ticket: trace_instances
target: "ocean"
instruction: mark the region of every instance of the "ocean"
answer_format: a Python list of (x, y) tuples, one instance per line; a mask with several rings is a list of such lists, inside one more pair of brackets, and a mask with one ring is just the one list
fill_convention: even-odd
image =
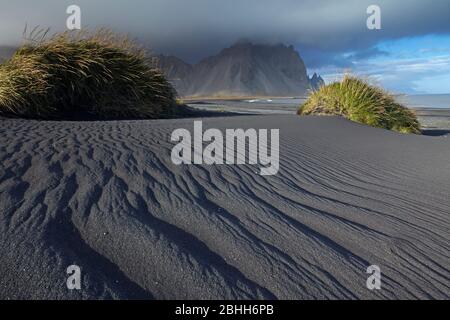
[(424, 108), (439, 109), (450, 109), (450, 94), (442, 94), (438, 95), (410, 95), (398, 96), (398, 100), (403, 103), (407, 106), (411, 108), (418, 109)]
[[(300, 106), (307, 98), (260, 98), (261, 99), (243, 100), (236, 99), (228, 100), (193, 101), (188, 104), (199, 109), (207, 110), (222, 111), (253, 114), (295, 114)], [(422, 127), (425, 129), (446, 129), (450, 130), (450, 94), (444, 94), (440, 95), (397, 95), (398, 101), (410, 108), (415, 110), (417, 114)]]

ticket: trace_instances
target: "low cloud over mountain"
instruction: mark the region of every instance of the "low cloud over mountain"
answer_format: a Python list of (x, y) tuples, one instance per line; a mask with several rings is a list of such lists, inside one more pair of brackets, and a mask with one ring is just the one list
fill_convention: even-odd
[(249, 42), (240, 42), (223, 50), (217, 55), (204, 59), (197, 64), (191, 65), (174, 56), (159, 56), (159, 66), (165, 73), (167, 77), (174, 85), (181, 96), (300, 96), (306, 94), (308, 90), (315, 89), (323, 84), (323, 79), (315, 73), (311, 79), (307, 76), (307, 72), (304, 62), (298, 53), (292, 46), (278, 45), (269, 45), (253, 44)]

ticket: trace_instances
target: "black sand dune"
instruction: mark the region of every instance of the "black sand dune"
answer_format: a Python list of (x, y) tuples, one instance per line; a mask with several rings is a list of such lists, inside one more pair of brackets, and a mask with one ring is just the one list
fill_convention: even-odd
[[(277, 176), (264, 177), (257, 174), (259, 168), (250, 166), (174, 166), (170, 158), (170, 133), (181, 126), (192, 130), (192, 119), (178, 120), (104, 122), (51, 122), (11, 119), (0, 122), (0, 298), (43, 299), (152, 298), (251, 299), (325, 299), (450, 298), (450, 136), (431, 137), (399, 134), (355, 124), (342, 119), (287, 116), (244, 116), (204, 119), (204, 128), (280, 128), (280, 170)], [(76, 263), (83, 269), (82, 291), (69, 291), (66, 287), (66, 267)], [(382, 273), (382, 290), (371, 291), (366, 288), (366, 268), (373, 264), (380, 265)]]

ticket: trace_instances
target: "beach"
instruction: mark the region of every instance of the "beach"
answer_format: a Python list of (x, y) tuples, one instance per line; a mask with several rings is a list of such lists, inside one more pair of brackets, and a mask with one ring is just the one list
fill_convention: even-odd
[[(186, 103), (195, 108), (202, 110), (218, 112), (231, 112), (243, 114), (264, 114), (293, 115), (297, 113), (299, 106), (306, 102), (306, 97), (249, 97), (240, 99), (236, 98), (232, 99), (218, 98), (205, 98), (199, 99), (193, 98), (185, 99)], [(420, 122), (422, 129), (427, 130), (431, 130), (450, 131), (450, 95), (401, 95), (397, 97), (402, 104), (415, 112)]]
[[(373, 299), (449, 299), (450, 179), (450, 137), (444, 133), (432, 136), (406, 135), (366, 126), (335, 117), (303, 117), (275, 114), (210, 117), (201, 119), (205, 128), (280, 129), (280, 170), (275, 176), (260, 176), (257, 167), (250, 165), (173, 165), (170, 155), (174, 143), (170, 141), (170, 134), (177, 128), (192, 129), (194, 119), (119, 121), (43, 121), (16, 119), (0, 119), (0, 299)], [(80, 266), (82, 274), (82, 290), (67, 290), (67, 268), (70, 264)], [(366, 269), (372, 265), (380, 266), (383, 284), (380, 290), (368, 290)]]

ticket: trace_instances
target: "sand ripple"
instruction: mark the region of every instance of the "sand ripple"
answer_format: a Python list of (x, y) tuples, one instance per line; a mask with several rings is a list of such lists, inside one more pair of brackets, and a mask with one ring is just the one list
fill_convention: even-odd
[[(294, 116), (244, 116), (204, 119), (204, 128), (281, 128), (280, 169), (278, 176), (259, 176), (257, 166), (174, 166), (170, 159), (170, 133), (176, 128), (192, 128), (192, 120), (100, 122), (47, 122), (0, 119), (0, 298), (63, 299), (121, 298), (192, 299), (325, 299), (450, 298), (450, 138), (438, 137), (407, 136), (363, 126), (335, 118), (301, 118)], [(66, 269), (71, 263), (82, 267), (83, 290), (73, 292), (66, 289)], [(383, 271), (382, 290), (372, 292), (366, 288), (366, 268), (374, 263)]]

